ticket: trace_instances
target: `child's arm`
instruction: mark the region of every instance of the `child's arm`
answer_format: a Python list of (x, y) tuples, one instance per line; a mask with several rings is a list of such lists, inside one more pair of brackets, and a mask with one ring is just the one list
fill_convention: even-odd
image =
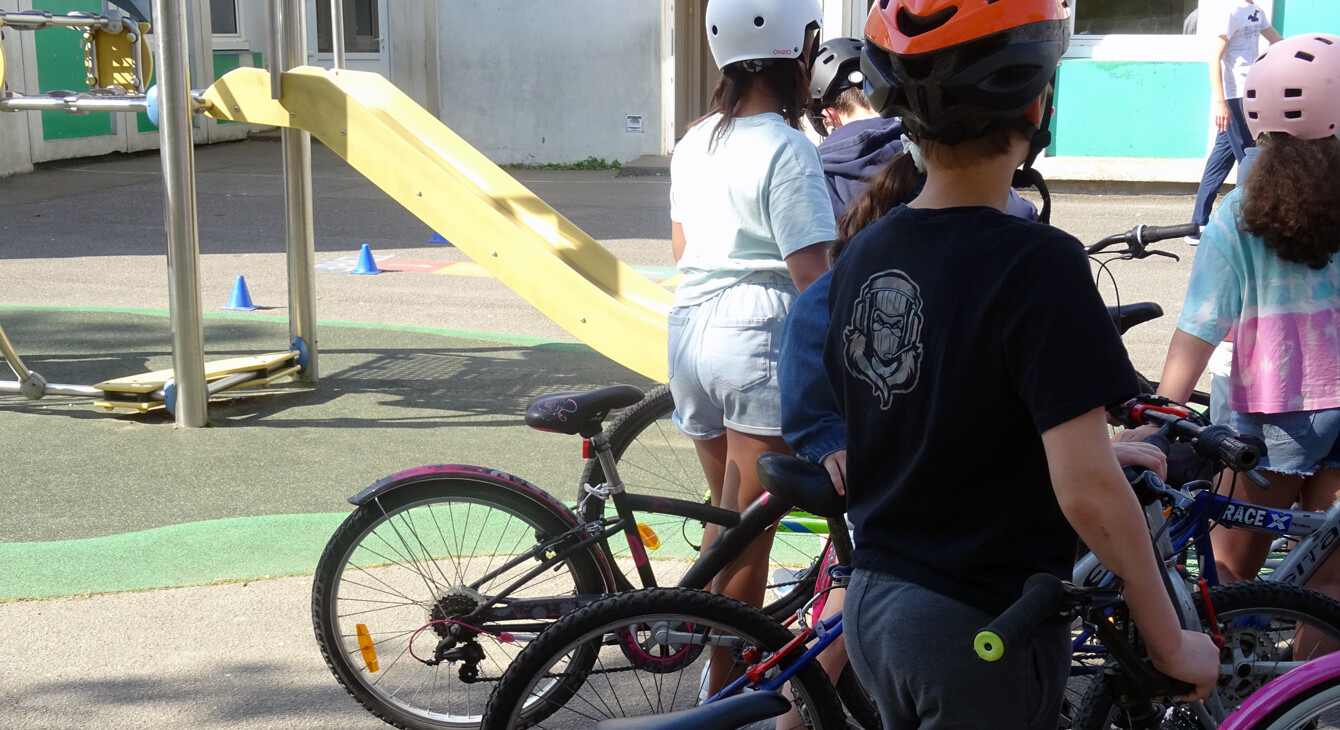
[(1171, 340), (1157, 394), (1184, 404), (1192, 394), (1195, 385), (1205, 370), (1216, 345), (1177, 328)]
[(1216, 685), (1219, 674), (1219, 652), (1206, 634), (1182, 629), (1167, 593), (1143, 513), (1113, 454), (1102, 409), (1095, 409), (1041, 433), (1053, 485), (1061, 509), (1084, 542), (1108, 569), (1124, 580), (1124, 597), (1146, 641), (1153, 666), (1170, 676), (1196, 685), (1191, 699), (1203, 697)]
[(798, 291), (803, 292), (821, 276), (829, 270), (829, 264), (827, 250), (827, 241), (815, 243), (795, 251), (784, 258), (792, 279)]

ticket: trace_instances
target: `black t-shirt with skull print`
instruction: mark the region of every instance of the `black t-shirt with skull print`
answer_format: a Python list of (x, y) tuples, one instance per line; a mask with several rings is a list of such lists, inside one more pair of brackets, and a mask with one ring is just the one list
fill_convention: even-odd
[(1062, 515), (1051, 486), (1040, 433), (1096, 408), (1118, 404), (1138, 392), (1133, 368), (1096, 288), (1080, 242), (1058, 229), (978, 207), (931, 210), (898, 207), (853, 239), (835, 266), (829, 302), (831, 317), (823, 360), (848, 426), (849, 516), (855, 526), (854, 566), (892, 575), (988, 611), (1000, 611), (1019, 596), (1026, 578), (1040, 571), (1068, 577), (1074, 558), (1075, 534)]

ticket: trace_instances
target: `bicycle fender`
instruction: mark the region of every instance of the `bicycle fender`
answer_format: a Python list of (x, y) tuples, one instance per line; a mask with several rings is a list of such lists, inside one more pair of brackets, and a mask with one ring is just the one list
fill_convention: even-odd
[(574, 512), (551, 494), (524, 479), (496, 469), (474, 465), (458, 464), (443, 464), (416, 467), (393, 474), (378, 481), (347, 500), (355, 506), (362, 506), (396, 490), (428, 480), (460, 478), (471, 480), (495, 481), (500, 488), (519, 492), (548, 509), (568, 524), (575, 527), (581, 524)]
[(1252, 727), (1269, 715), (1283, 702), (1317, 686), (1330, 682), (1340, 677), (1340, 653), (1332, 653), (1310, 661), (1295, 669), (1269, 682), (1252, 695), (1219, 726), (1221, 730), (1244, 730)]

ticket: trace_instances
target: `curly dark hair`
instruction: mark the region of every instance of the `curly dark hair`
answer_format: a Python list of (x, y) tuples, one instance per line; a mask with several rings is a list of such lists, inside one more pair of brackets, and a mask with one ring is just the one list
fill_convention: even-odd
[(1311, 140), (1299, 139), (1287, 134), (1272, 134), (1262, 137), (1260, 153), (1245, 182), (1239, 212), (1240, 225), (1245, 232), (1259, 236), (1283, 260), (1306, 265), (1314, 269), (1324, 268), (1340, 250), (1340, 141), (1335, 137)]

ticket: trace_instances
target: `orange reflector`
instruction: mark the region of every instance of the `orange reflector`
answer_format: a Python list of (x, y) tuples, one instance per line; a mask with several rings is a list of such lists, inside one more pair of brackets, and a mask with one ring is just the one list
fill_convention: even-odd
[(651, 550), (655, 550), (659, 548), (661, 544), (659, 538), (653, 529), (644, 523), (638, 523), (638, 530), (644, 546)]
[(374, 673), (378, 671), (379, 667), (377, 659), (375, 647), (365, 624), (356, 624), (357, 638), (361, 653), (369, 672)]

